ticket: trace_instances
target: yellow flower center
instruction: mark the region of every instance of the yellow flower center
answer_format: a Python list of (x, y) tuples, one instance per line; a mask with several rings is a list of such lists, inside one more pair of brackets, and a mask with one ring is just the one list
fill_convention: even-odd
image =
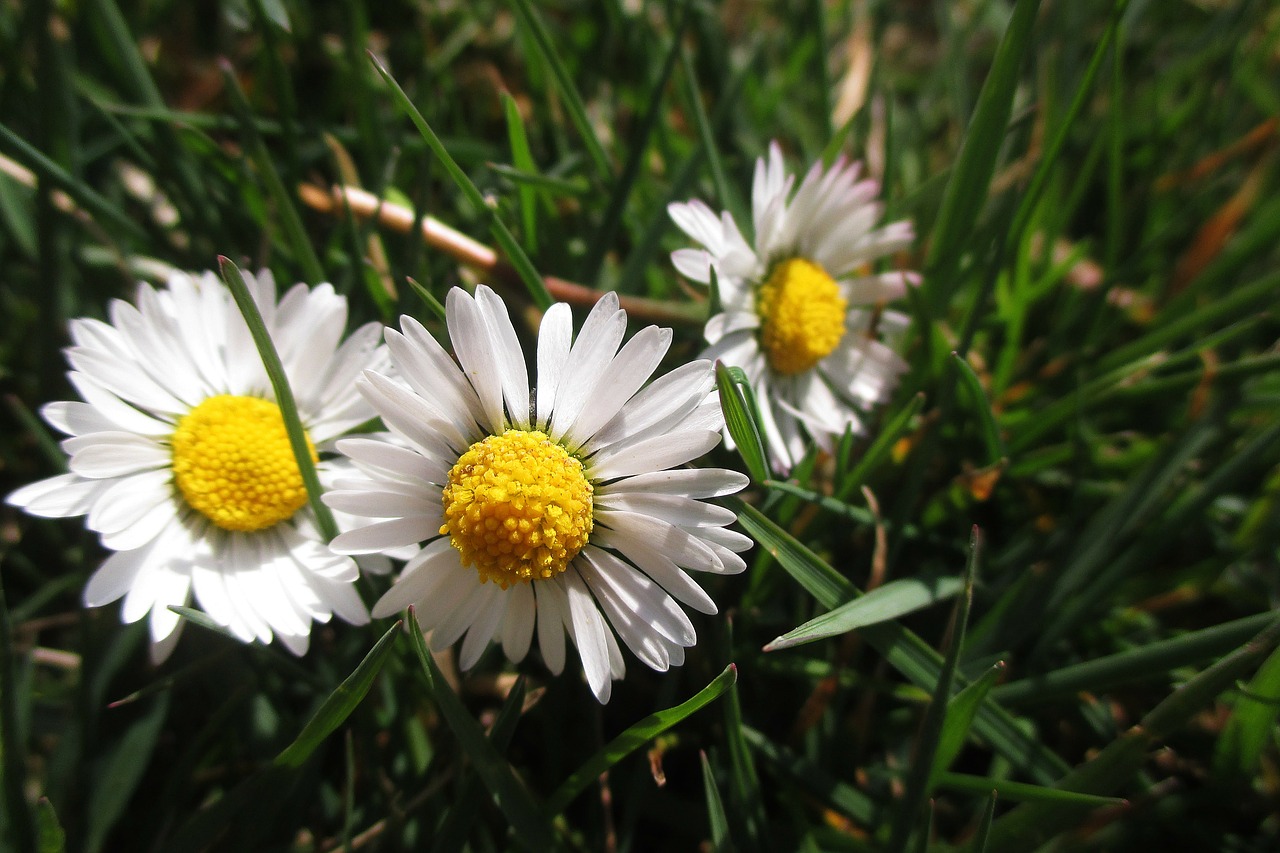
[[(306, 490), (289, 441), (278, 405), (256, 397), (221, 395), (206, 399), (180, 420), (172, 437), (173, 468), (176, 484), (188, 504), (222, 529), (245, 532), (263, 530), (291, 517), (308, 501)], [(318, 459), (308, 437), (313, 460)]]
[(841, 296), (835, 281), (821, 266), (803, 258), (792, 258), (777, 264), (769, 278), (758, 290), (756, 296), (756, 309), (761, 319), (760, 339), (771, 367), (780, 374), (795, 374), (808, 370), (837, 347), (844, 333), (847, 303)]
[(550, 578), (562, 572), (587, 542), (593, 526), (593, 490), (584, 473), (582, 463), (540, 431), (510, 430), (472, 444), (451, 470), (443, 494), (445, 522), (438, 532), (450, 535), (452, 545), (460, 552), (463, 565), (474, 565), (484, 582), (493, 581), (505, 589), (513, 583)]

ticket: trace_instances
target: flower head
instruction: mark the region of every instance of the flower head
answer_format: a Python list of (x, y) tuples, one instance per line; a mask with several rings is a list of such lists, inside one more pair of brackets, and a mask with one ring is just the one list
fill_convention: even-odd
[(786, 173), (778, 144), (772, 143), (767, 158), (756, 162), (752, 196), (754, 241), (749, 243), (727, 211), (718, 216), (700, 200), (668, 206), (675, 224), (705, 248), (674, 251), (672, 262), (689, 279), (707, 283), (714, 269), (723, 310), (709, 319), (704, 332), (710, 346), (704, 356), (744, 369), (760, 402), (765, 436), (775, 468), (785, 473), (805, 454), (804, 432), (828, 451), (846, 430), (861, 431), (858, 414), (890, 396), (907, 364), (879, 336), (892, 341), (905, 326), (906, 317), (891, 310), (875, 314), (862, 309), (898, 298), (920, 278), (912, 272), (871, 273), (870, 263), (910, 245), (914, 236), (910, 222), (902, 221), (876, 228), (883, 207), (874, 200), (880, 188), (873, 180), (859, 180), (859, 165), (840, 160), (829, 169), (816, 162), (794, 193), (795, 177)]
[[(181, 622), (169, 606), (188, 604), (191, 596), (210, 617), (245, 641), (278, 639), (296, 654), (307, 651), (311, 622), (327, 622), (334, 612), (356, 625), (368, 621), (367, 611), (352, 586), (359, 570), (351, 558), (331, 553), (318, 534), (280, 410), (249, 330), (223, 282), (210, 272), (197, 277), (178, 272), (161, 289), (140, 285), (135, 305), (116, 299), (109, 307), (110, 322), (84, 318), (71, 321), (68, 377), (82, 399), (47, 404), (43, 417), (64, 434), (69, 472), (18, 489), (5, 500), (35, 515), (49, 517), (87, 516), (86, 524), (112, 553), (92, 575), (83, 594), (88, 607), (124, 599), (123, 620), (133, 623), (149, 613), (153, 659), (164, 659), (176, 643)], [(346, 460), (320, 458), (336, 438), (375, 416), (353, 388), (361, 370), (386, 364), (377, 323), (367, 324), (342, 342), (347, 316), (347, 302), (328, 285), (292, 287), (277, 303), (275, 280), (266, 272), (244, 277), (281, 357), (323, 483), (332, 479)]]
[(702, 500), (739, 491), (747, 480), (735, 471), (679, 468), (717, 445), (722, 424), (710, 362), (687, 363), (642, 389), (672, 341), (670, 330), (648, 326), (620, 348), (627, 322), (614, 294), (606, 294), (591, 311), (575, 341), (569, 307), (558, 303), (544, 315), (538, 336), (536, 391), (531, 391), (524, 356), (506, 309), (496, 293), (481, 285), (473, 296), (454, 288), (446, 300), (447, 324), (456, 362), (417, 321), (404, 316), (400, 331), (387, 329), (386, 342), (402, 383), (370, 370), (357, 385), (393, 433), (386, 437), (347, 438), (338, 444), (365, 476), (340, 480), (324, 501), (336, 509), (370, 519), (368, 525), (342, 534), (331, 544), (340, 553), (359, 554), (418, 544), (396, 583), (373, 608), (374, 616), (389, 616), (412, 604), (435, 649), (444, 649), (463, 636), (460, 665), (468, 670), (494, 639), (514, 663), (524, 659), (536, 632), (542, 656), (553, 673), (564, 668), (566, 632), (579, 651), (589, 684), (602, 703), (626, 668), (615, 635), (641, 660), (659, 672), (684, 661), (684, 650), (695, 643), (694, 626), (676, 601), (710, 614), (716, 606), (686, 572), (738, 573), (749, 539), (725, 528), (735, 514)]

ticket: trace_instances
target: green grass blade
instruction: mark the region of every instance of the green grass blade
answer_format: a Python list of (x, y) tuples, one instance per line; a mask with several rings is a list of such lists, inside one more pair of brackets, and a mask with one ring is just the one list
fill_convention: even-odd
[(544, 310), (550, 307), (555, 301), (547, 290), (544, 282), (514, 236), (488, 204), (480, 191), (452, 157), (436, 134), (399, 84), (373, 53), (369, 53), (370, 59), (390, 90), (395, 100), (416, 127), (424, 140), (445, 168), (451, 178), (474, 208), (485, 215), (492, 235), (522, 281), (536, 305)]
[(1039, 0), (1018, 0), (981, 91), (949, 180), (935, 226), (927, 259), (925, 280), (935, 312), (945, 306), (955, 285), (960, 259), (979, 220), (1009, 120), (1024, 58), (1031, 44), (1031, 35), (1039, 7)]
[(585, 105), (574, 84), (571, 76), (543, 23), (530, 0), (511, 0), (520, 24), (531, 33), (543, 61), (550, 70), (558, 93), (570, 120), (578, 131), (599, 181), (606, 182), (613, 176), (608, 158), (587, 114)]
[(865, 827), (873, 825), (878, 821), (879, 806), (868, 796), (853, 786), (834, 778), (818, 764), (779, 745), (754, 728), (743, 726), (742, 736), (751, 747), (764, 761), (768, 768), (796, 785), (810, 795)]
[[(1135, 726), (1101, 750), (1098, 754), (1063, 777), (1056, 786), (1060, 789), (1107, 796), (1127, 784), (1147, 760), (1150, 750), (1183, 725), (1225, 690), (1256, 667), (1280, 642), (1280, 619), (1273, 619), (1269, 626), (1248, 642), (1197, 675), (1165, 699)], [(1035, 849), (1055, 836), (1077, 824), (1083, 816), (1080, 809), (1066, 808), (1060, 803), (1026, 803), (993, 823), (989, 849), (998, 853)]]
[(103, 196), (76, 178), (5, 125), (0, 122), (0, 143), (14, 159), (31, 170), (44, 181), (48, 182), (67, 193), (77, 204), (92, 215), (110, 223), (130, 238), (145, 242), (149, 235)]
[(737, 681), (737, 668), (731, 663), (725, 670), (695, 695), (679, 705), (651, 714), (631, 726), (591, 756), (560, 785), (546, 801), (544, 815), (558, 815), (597, 778), (623, 758), (724, 694)]
[(38, 800), (36, 806), (36, 817), (38, 837), (37, 846), (38, 853), (64, 853), (66, 846), (66, 834), (59, 821), (53, 805), (47, 797), (42, 796)]
[[(479, 814), (485, 792), (483, 784), (475, 775), (467, 777), (459, 794), (449, 809), (448, 813), (433, 839), (431, 853), (461, 853), (467, 843), (469, 833)], [(488, 736), (499, 755), (505, 754), (523, 709), (526, 691), (524, 678), (519, 678), (504, 704)]]
[(701, 147), (705, 154), (711, 174), (715, 195), (710, 203), (714, 206), (718, 202), (723, 208), (727, 203), (729, 190), (722, 159), (715, 141), (713, 129), (702, 101), (695, 70), (687, 51), (682, 49), (680, 57), (681, 75), (685, 91), (685, 99), (693, 117)]
[(950, 700), (934, 757), (930, 787), (935, 786), (938, 780), (959, 754), (967, 739), (976, 713), (1006, 665), (1002, 662), (998, 662), (987, 670), (978, 680), (965, 687)]
[(994, 791), (1003, 799), (1013, 802), (1030, 802), (1094, 808), (1105, 806), (1122, 805), (1127, 801), (1123, 798), (1088, 794), (1012, 781), (951, 772), (940, 773), (937, 787), (974, 794), (989, 794)]
[(955, 352), (951, 352), (951, 361), (960, 380), (961, 385), (969, 399), (970, 409), (977, 417), (986, 449), (989, 463), (995, 463), (1009, 455), (993, 411), (979, 378), (967, 360)]
[(912, 613), (959, 594), (964, 588), (963, 578), (943, 577), (928, 581), (917, 578), (905, 578), (892, 581), (854, 600), (827, 612), (786, 633), (764, 646), (766, 652), (776, 651), (840, 635), (849, 631), (891, 620)]
[(747, 378), (740, 368), (729, 368), (717, 360), (715, 368), (716, 383), (726, 426), (749, 473), (755, 482), (764, 482), (769, 475), (754, 396)]
[(321, 500), (323, 490), (319, 480), (288, 379), (260, 312), (244, 282), (243, 274), (231, 260), (225, 257), (219, 257), (220, 271), (250, 331), (271, 383), (300, 473), (307, 491), (309, 503), (316, 520), (319, 531), (326, 542), (337, 536), (337, 528), (330, 510)]
[(0, 576), (0, 748), (0, 765), (4, 768), (2, 783), (9, 838), (21, 849), (32, 849), (35, 845), (37, 829), (28, 806), (24, 787), (27, 776), (25, 743), (21, 733), (13, 638), (3, 581)]
[[(744, 735), (745, 727), (739, 692), (733, 689), (722, 706), (724, 718), (724, 734), (729, 760), (729, 792), (732, 810), (740, 831), (739, 846), (748, 851), (763, 851), (771, 849), (768, 818), (763, 805), (760, 782), (752, 755)], [(732, 648), (732, 625), (727, 622), (724, 631), (726, 638), (725, 648)]]
[(819, 604), (830, 609), (837, 607), (859, 595), (854, 585), (804, 545), (778, 526), (758, 509), (736, 498), (727, 502), (737, 513), (740, 526), (782, 566)]
[(1247, 778), (1256, 772), (1263, 753), (1273, 738), (1277, 718), (1280, 714), (1280, 651), (1276, 651), (1264, 662), (1251, 682), (1236, 698), (1232, 715), (1220, 735), (1214, 757), (1214, 771), (1222, 776), (1239, 773), (1239, 778)]
[(392, 651), (403, 620), (398, 620), (378, 641), (353, 672), (330, 694), (291, 744), (275, 758), (275, 764), (292, 767), (300, 767), (323, 741), (347, 719), (363, 699)]
[(87, 811), (89, 817), (84, 848), (91, 853), (102, 849), (109, 832), (124, 815), (126, 807), (142, 781), (168, 715), (170, 695), (164, 694), (157, 697), (148, 710), (135, 721), (104, 756), (100, 771), (91, 790)]
[[(501, 96), (507, 127), (509, 144), (511, 151), (513, 165), (518, 170), (537, 177), (537, 169), (532, 156), (522, 118), (515, 100), (509, 93), (504, 91)], [(537, 252), (537, 199), (534, 191), (530, 186), (522, 184), (517, 187), (524, 237), (530, 252)]]
[(251, 109), (232, 66), (223, 60), (221, 69), (229, 101), (240, 122), (242, 132), (246, 139), (248, 151), (279, 217), (286, 242), (295, 260), (300, 266), (306, 281), (312, 285), (328, 280), (304, 226), (291, 192), (284, 185), (273, 159), (253, 121)]
[(991, 695), (1002, 704), (1017, 705), (1052, 701), (1084, 691), (1099, 692), (1120, 686), (1167, 678), (1172, 670), (1225, 654), (1264, 628), (1275, 617), (1268, 612), (1224, 623), (1138, 648), (995, 686)]
[(836, 497), (842, 500), (846, 500), (857, 491), (888, 456), (897, 440), (911, 425), (916, 415), (922, 407), (925, 399), (923, 393), (916, 393), (879, 431), (876, 437), (853, 468), (840, 480)]
[(931, 791), (929, 783), (948, 710), (960, 655), (963, 647), (977, 568), (981, 558), (982, 535), (975, 525), (971, 532), (970, 555), (964, 572), (964, 593), (956, 603), (948, 633), (947, 650), (930, 702), (926, 710), (905, 785), (905, 792), (894, 821), (889, 846), (889, 850), (906, 850), (913, 839), (918, 839), (920, 834), (917, 830), (920, 815), (928, 803)]
[(711, 850), (715, 853), (727, 853), (731, 848), (728, 830), (728, 821), (711, 766), (704, 750), (700, 754), (703, 783), (708, 815), (711, 845)]
[(218, 623), (211, 617), (202, 611), (189, 607), (177, 605), (169, 605), (168, 609), (178, 615), (183, 619), (201, 628), (226, 637), (240, 641), (238, 637), (228, 628)]
[(410, 617), (406, 622), (415, 652), (422, 666), (428, 688), (447, 724), (457, 738), (464, 753), (468, 756), (475, 771), (512, 827), (516, 841), (526, 848), (540, 852), (559, 849), (560, 845), (548, 820), (549, 812), (539, 805), (512, 768), (502, 757), (445, 679), (427, 648), (424, 638), (410, 607)]
[(990, 792), (985, 805), (980, 823), (969, 849), (974, 853), (986, 853), (990, 829), (994, 816), (995, 808), (998, 798), (998, 791), (993, 789)]

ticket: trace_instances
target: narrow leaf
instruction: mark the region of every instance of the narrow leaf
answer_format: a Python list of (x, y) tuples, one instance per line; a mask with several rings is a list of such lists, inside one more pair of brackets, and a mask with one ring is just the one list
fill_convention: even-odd
[(935, 753), (931, 778), (936, 782), (959, 754), (967, 738), (977, 711), (999, 676), (1005, 670), (1005, 663), (1001, 661), (992, 666), (976, 681), (966, 687), (951, 699)]
[(36, 806), (36, 818), (38, 838), (37, 850), (41, 853), (65, 853), (66, 834), (61, 826), (53, 806), (48, 797), (41, 796), (38, 800)]
[(291, 744), (276, 757), (275, 764), (293, 767), (300, 767), (326, 737), (338, 728), (361, 702), (390, 654), (402, 623), (399, 619), (379, 640), (357, 667), (327, 698)]
[(938, 787), (967, 793), (984, 794), (995, 792), (1003, 799), (1013, 802), (1032, 802), (1097, 808), (1103, 806), (1122, 805), (1127, 801), (1123, 798), (1088, 794), (1012, 781), (944, 771), (938, 778)]
[(737, 682), (737, 668), (731, 663), (725, 670), (695, 695), (679, 705), (651, 714), (631, 726), (590, 757), (561, 784), (547, 800), (544, 815), (558, 815), (584, 790), (596, 779), (620, 760), (720, 696)]
[(717, 360), (715, 370), (718, 393), (727, 428), (753, 480), (763, 482), (769, 475), (754, 397), (749, 384), (740, 368), (729, 368)]
[[(537, 170), (535, 166), (522, 119), (516, 100), (505, 90), (501, 95), (506, 120), (513, 165), (518, 169), (530, 174), (536, 174)], [(537, 244), (537, 213), (535, 193), (533, 189), (525, 184), (517, 188), (519, 199), (524, 236), (529, 249), (536, 252)]]
[(511, 825), (516, 841), (522, 846), (539, 852), (560, 849), (548, 820), (549, 812), (537, 803), (509, 763), (505, 761), (444, 678), (428, 649), (411, 607), (407, 623), (414, 650), (422, 666), (428, 687), (440, 711), (478, 775)]
[(300, 473), (307, 491), (309, 503), (324, 541), (332, 540), (338, 533), (331, 511), (321, 500), (322, 489), (293, 394), (284, 368), (258, 308), (247, 288), (241, 270), (228, 258), (219, 255), (220, 272), (247, 325), (271, 383)]
[(964, 580), (958, 577), (944, 577), (928, 581), (917, 578), (906, 578), (892, 581), (856, 599), (811, 620), (779, 637), (764, 647), (764, 652), (776, 651), (839, 635), (856, 629), (901, 617), (957, 595), (964, 589)]
[(994, 463), (1007, 457), (1008, 453), (993, 411), (979, 378), (965, 358), (953, 351), (951, 358), (965, 392), (969, 398), (971, 409), (976, 415), (981, 428), (989, 463)]
[(727, 853), (731, 846), (728, 831), (728, 821), (711, 766), (705, 752), (700, 752), (700, 757), (711, 840), (711, 850), (715, 853)]

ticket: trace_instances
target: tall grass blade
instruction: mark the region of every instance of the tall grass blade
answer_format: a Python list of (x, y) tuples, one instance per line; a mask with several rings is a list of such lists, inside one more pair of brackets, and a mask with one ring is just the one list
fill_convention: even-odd
[(753, 480), (762, 482), (768, 479), (769, 473), (756, 404), (749, 380), (740, 368), (728, 367), (717, 360), (715, 368), (715, 375), (719, 398), (728, 431)]

